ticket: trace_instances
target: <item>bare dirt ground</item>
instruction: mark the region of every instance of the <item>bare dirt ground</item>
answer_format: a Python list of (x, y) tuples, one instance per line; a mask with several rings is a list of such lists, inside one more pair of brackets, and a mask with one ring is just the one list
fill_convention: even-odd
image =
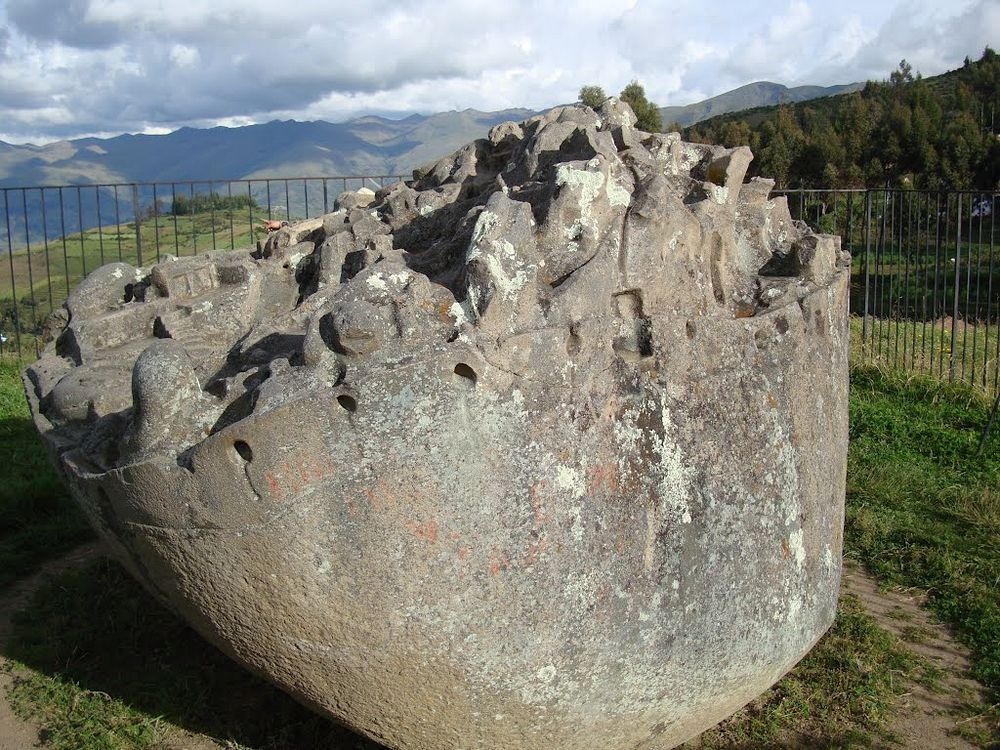
[(980, 747), (961, 735), (978, 729), (986, 735), (986, 719), (969, 711), (968, 707), (982, 703), (982, 686), (971, 677), (968, 651), (954, 640), (946, 628), (934, 619), (923, 606), (927, 596), (924, 592), (884, 590), (858, 566), (848, 563), (844, 570), (843, 590), (857, 596), (882, 627), (901, 639), (905, 646), (928, 661), (942, 673), (934, 690), (920, 684), (912, 684), (902, 697), (890, 726), (893, 732), (901, 738), (903, 748), (933, 748), (937, 750), (964, 750)]
[[(911, 649), (928, 660), (943, 673), (934, 690), (915, 683), (902, 698), (891, 727), (901, 739), (904, 750), (973, 750), (978, 747), (960, 734), (961, 728), (975, 729), (977, 720), (985, 727), (985, 720), (970, 713), (968, 707), (975, 704), (981, 695), (982, 687), (968, 675), (970, 666), (967, 651), (953, 640), (947, 629), (935, 621), (922, 606), (926, 597), (920, 592), (885, 591), (856, 565), (846, 564), (843, 584), (844, 590), (857, 596), (882, 627), (896, 635)], [(10, 634), (12, 616), (25, 606), (33, 593), (46, 579), (89, 561), (102, 554), (98, 544), (90, 544), (73, 551), (69, 555), (46, 564), (34, 574), (14, 585), (0, 597), (0, 750), (25, 750), (39, 746), (39, 727), (14, 715), (6, 699), (7, 690), (12, 680), (3, 652)], [(224, 750), (223, 746), (206, 736), (176, 731), (156, 745), (156, 750)]]

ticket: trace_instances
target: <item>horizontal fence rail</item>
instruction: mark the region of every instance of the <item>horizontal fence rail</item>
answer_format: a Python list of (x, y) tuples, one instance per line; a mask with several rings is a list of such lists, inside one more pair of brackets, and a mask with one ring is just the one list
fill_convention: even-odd
[(264, 222), (274, 220), (294, 221), (329, 214), (339, 193), (366, 187), (377, 190), (404, 178), (398, 175), (357, 175), (349, 176), (242, 179), (0, 188), (0, 251), (7, 278), (0, 286), (0, 354), (23, 358), (40, 353), (47, 318), (89, 272), (108, 262), (122, 261), (139, 267), (157, 262), (167, 255), (183, 256), (213, 250), (253, 246), (267, 232)]
[[(937, 192), (878, 189), (874, 190), (784, 190), (774, 194), (787, 200), (791, 215), (817, 231), (841, 236), (844, 247), (851, 253), (852, 357), (968, 383), (992, 395), (1000, 391), (1000, 244), (996, 222), (1000, 194), (989, 192)], [(28, 358), (39, 354), (48, 317), (87, 273), (106, 262), (123, 261), (138, 266), (153, 264), (166, 255), (191, 255), (210, 250), (250, 247), (267, 234), (264, 220), (298, 220), (329, 213), (339, 193), (367, 186), (377, 190), (403, 178), (397, 175), (359, 175), (355, 176), (279, 178), (0, 188), (0, 248), (6, 279), (0, 279), (0, 354)]]

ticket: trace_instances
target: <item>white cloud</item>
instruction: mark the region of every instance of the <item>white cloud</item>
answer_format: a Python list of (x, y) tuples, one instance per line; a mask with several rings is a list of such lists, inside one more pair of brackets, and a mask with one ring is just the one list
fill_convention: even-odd
[(201, 57), (197, 49), (187, 45), (181, 44), (174, 44), (171, 48), (169, 54), (169, 58), (171, 62), (180, 67), (193, 67), (200, 61)]
[(0, 0), (0, 121), (9, 138), (56, 137), (121, 128), (129, 131), (269, 120), (276, 117), (337, 120), (369, 112), (402, 114), (466, 108), (493, 109), (521, 106), (538, 109), (574, 100), (581, 84), (595, 83), (614, 93), (634, 78), (642, 82), (652, 100), (662, 105), (687, 103), (757, 80), (825, 84), (886, 77), (903, 56), (927, 76), (959, 65), (966, 55), (977, 57), (990, 39), (1000, 39), (1000, 2), (983, 0), (943, 4), (926, 0), (886, 3), (846, 0), (833, 4), (812, 0), (702, 2), (698, 0), (512, 0), (506, 4), (479, 0), (375, 0), (331, 5), (328, 0), (276, 3), (271, 0)]

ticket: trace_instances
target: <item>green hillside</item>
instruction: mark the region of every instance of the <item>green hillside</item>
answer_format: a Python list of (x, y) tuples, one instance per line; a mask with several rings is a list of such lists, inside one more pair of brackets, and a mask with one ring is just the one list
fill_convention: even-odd
[(1000, 56), (988, 47), (979, 61), (966, 60), (962, 68), (924, 80), (904, 60), (885, 82), (869, 82), (861, 91), (791, 104), (757, 108), (711, 118), (683, 130), (685, 139), (694, 141), (750, 146), (756, 157), (749, 174), (774, 178), (779, 188), (841, 188), (884, 187), (993, 190), (1000, 188)]
[(748, 84), (709, 99), (684, 106), (670, 106), (660, 108), (663, 123), (675, 123), (686, 127), (716, 116), (784, 103), (800, 102), (821, 97), (828, 97), (860, 90), (864, 84), (855, 83), (830, 87), (812, 86), (800, 86), (790, 88), (781, 84), (763, 81)]
[[(0, 333), (7, 341), (0, 341), (0, 355), (20, 351), (29, 358), (36, 355), (43, 341), (48, 316), (62, 304), (72, 289), (91, 271), (106, 263), (121, 261), (134, 265), (150, 265), (167, 255), (186, 256), (214, 250), (250, 247), (267, 234), (259, 220), (253, 222), (245, 208), (241, 211), (223, 210), (181, 215), (153, 215), (140, 222), (138, 231), (133, 223), (91, 229), (57, 238), (42, 246), (14, 251), (3, 262), (9, 267), (4, 277), (4, 288), (0, 290)], [(266, 212), (259, 209), (258, 219), (266, 217)]]

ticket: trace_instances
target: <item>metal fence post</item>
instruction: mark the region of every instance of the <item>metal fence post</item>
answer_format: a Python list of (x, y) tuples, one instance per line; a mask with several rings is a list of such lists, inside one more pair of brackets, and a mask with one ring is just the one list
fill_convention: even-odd
[(143, 264), (142, 244), (141, 231), (141, 206), (140, 208), (138, 185), (132, 182), (131, 187), (132, 204), (136, 242), (136, 265), (140, 268)]
[(954, 381), (956, 368), (955, 349), (957, 341), (957, 324), (959, 311), (960, 289), (960, 277), (959, 270), (961, 259), (962, 199), (962, 193), (957, 193), (956, 222), (956, 246), (953, 266), (954, 270), (954, 285), (952, 319), (951, 338), (949, 357), (949, 380)]
[(864, 274), (865, 281), (864, 294), (864, 304), (862, 318), (862, 354), (866, 352), (868, 339), (870, 308), (870, 262), (871, 240), (871, 190), (865, 190), (865, 222), (864, 231), (865, 237)]

